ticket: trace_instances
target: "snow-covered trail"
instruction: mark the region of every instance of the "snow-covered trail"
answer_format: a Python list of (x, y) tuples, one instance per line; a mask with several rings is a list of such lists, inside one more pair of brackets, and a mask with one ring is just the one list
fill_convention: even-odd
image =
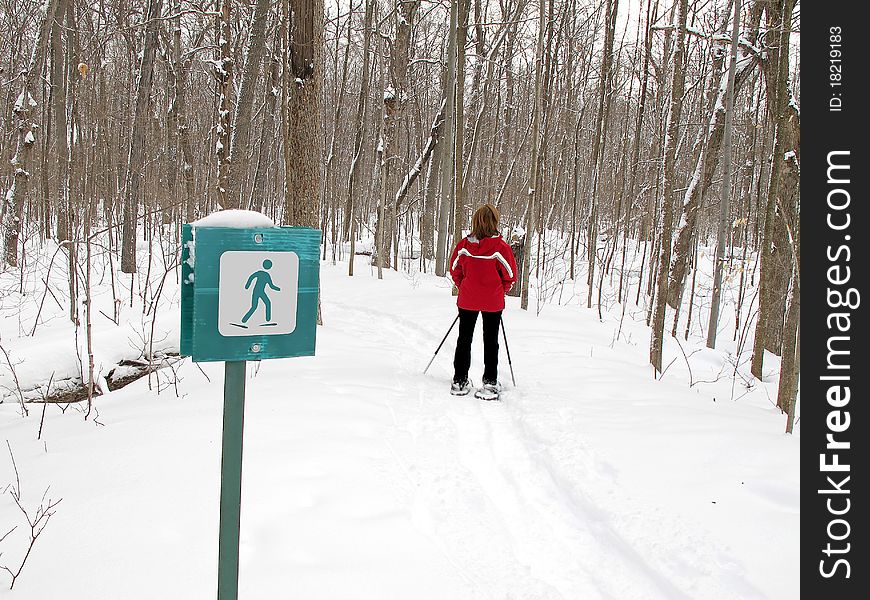
[[(448, 395), (455, 329), (426, 375), (421, 373), (456, 312), (444, 281), (388, 272), (383, 282), (360, 270), (352, 280), (343, 275), (347, 265), (322, 265), (324, 327), (318, 329), (317, 357), (272, 361), (249, 366), (245, 429), (240, 598), (518, 600), (786, 598), (797, 594), (796, 564), (799, 516), (797, 442), (780, 434), (778, 415), (761, 401), (724, 402), (730, 382), (690, 389), (675, 364), (672, 377), (655, 383), (646, 369), (644, 327), (627, 323), (619, 342), (611, 345), (617, 325), (581, 308), (553, 308), (536, 317), (509, 301), (505, 319), (517, 381), (497, 404)], [(71, 412), (48, 411), (43, 441), (33, 439), (39, 416), (15, 420), (13, 405), (0, 405), (0, 428), (13, 447), (29, 493), (38, 497), (47, 484), (63, 500), (11, 598), (211, 598), (215, 589), (222, 365), (185, 363), (178, 370), (179, 381), (156, 395), (143, 380), (98, 400), (100, 427)], [(471, 378), (479, 380), (482, 352), (478, 329), (473, 353)], [(503, 351), (499, 379), (511, 381)], [(14, 512), (0, 503), (0, 517)]]
[[(691, 536), (677, 521), (656, 528), (654, 539), (624, 538), (623, 516), (611, 512), (612, 500), (633, 495), (609, 475), (613, 470), (582, 443), (566, 418), (584, 387), (576, 384), (581, 369), (571, 348), (591, 343), (581, 332), (542, 329), (533, 316), (508, 308), (507, 319), (524, 325), (517, 332), (533, 331), (549, 348), (528, 355), (520, 344), (518, 367), (531, 383), (506, 392), (502, 403), (484, 403), (471, 397), (453, 398), (447, 394), (455, 332), (441, 350), (433, 377), (419, 374), (440, 338), (435, 325), (450, 322), (451, 301), (445, 310), (437, 303), (407, 305), (401, 315), (381, 308), (336, 303), (335, 326), (358, 340), (377, 340), (360, 350), (390, 358), (382, 362), (383, 399), (399, 432), (408, 432), (414, 443), (390, 442), (392, 451), (418, 490), (413, 500), (417, 519), (455, 564), (467, 565), (463, 574), (475, 584), (474, 598), (694, 598), (699, 591), (716, 598), (762, 597), (740, 573), (722, 572), (722, 560), (707, 540), (695, 539), (691, 545), (685, 543)], [(649, 522), (664, 519), (657, 506), (644, 511), (635, 503), (633, 519), (642, 520), (647, 538)], [(624, 383), (624, 372), (612, 368), (596, 384), (612, 387)], [(509, 382), (509, 369), (502, 350), (501, 379)], [(475, 340), (474, 364), (480, 371), (480, 339)], [(557, 378), (559, 372), (573, 375), (570, 387)], [(446, 318), (435, 320), (428, 317), (431, 312), (446, 313)], [(569, 448), (559, 448), (558, 440), (569, 440)], [(353, 392), (341, 386), (334, 393)]]

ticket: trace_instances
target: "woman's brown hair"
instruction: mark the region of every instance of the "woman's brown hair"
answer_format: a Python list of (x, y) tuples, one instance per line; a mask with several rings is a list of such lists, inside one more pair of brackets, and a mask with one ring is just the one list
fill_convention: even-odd
[(487, 203), (477, 209), (472, 217), (472, 226), (471, 235), (479, 240), (488, 237), (499, 235), (498, 225), (500, 216), (498, 210), (491, 204)]

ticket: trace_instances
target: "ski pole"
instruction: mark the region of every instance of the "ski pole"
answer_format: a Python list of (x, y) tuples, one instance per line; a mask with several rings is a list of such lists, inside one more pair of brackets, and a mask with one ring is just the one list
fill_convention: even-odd
[(423, 372), (423, 374), (427, 374), (426, 373), (446, 340), (459, 318), (459, 313), (457, 315), (444, 337), (441, 342), (436, 349), (435, 352)]
[(516, 384), (514, 376), (514, 372), (512, 367), (511, 358), (508, 345), (505, 328), (504, 327), (503, 318), (500, 317), (501, 326), (508, 360), (509, 366), (514, 387), (516, 386)]

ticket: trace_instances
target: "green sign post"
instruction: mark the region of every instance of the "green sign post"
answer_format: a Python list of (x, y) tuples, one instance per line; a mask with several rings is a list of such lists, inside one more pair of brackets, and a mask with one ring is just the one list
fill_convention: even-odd
[(181, 354), (198, 362), (225, 361), (225, 372), (219, 536), (218, 600), (236, 600), (238, 596), (239, 546), (242, 457), (246, 361), (299, 356), (313, 356), (315, 352), (317, 305), (319, 285), (319, 247), (321, 232), (315, 229), (296, 227), (257, 228), (197, 227), (186, 224), (182, 228)]
[(239, 547), (241, 488), (244, 409), (245, 393), (246, 361), (226, 361), (225, 366), (225, 376), (220, 499), (218, 586), (218, 600), (236, 600), (238, 596)]

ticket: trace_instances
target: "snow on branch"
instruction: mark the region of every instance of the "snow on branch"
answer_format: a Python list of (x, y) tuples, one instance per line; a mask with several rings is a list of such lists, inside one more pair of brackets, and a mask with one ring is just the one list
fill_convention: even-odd
[(438, 139), (440, 128), (444, 121), (444, 113), (447, 99), (443, 99), (432, 125), (430, 134), (425, 147), (412, 168), (406, 175), (396, 194), (395, 201), (395, 205), (397, 209), (401, 204), (407, 194), (408, 190), (417, 178), (422, 170), (423, 166), (432, 154)]
[[(691, 26), (687, 26), (685, 31), (689, 34), (699, 38), (708, 40), (717, 44), (728, 45), (732, 42), (730, 35), (724, 34), (714, 34), (708, 33), (699, 28)], [(738, 40), (738, 46), (746, 53), (756, 58), (763, 58), (763, 51), (744, 37), (740, 36)], [(672, 23), (667, 25), (653, 25), (650, 29), (654, 31), (673, 31), (675, 28)]]
[(20, 93), (15, 102), (13, 107), (13, 111), (17, 113), (22, 112), (25, 107), (25, 103), (29, 109), (35, 108), (38, 104), (29, 91), (25, 89)]

